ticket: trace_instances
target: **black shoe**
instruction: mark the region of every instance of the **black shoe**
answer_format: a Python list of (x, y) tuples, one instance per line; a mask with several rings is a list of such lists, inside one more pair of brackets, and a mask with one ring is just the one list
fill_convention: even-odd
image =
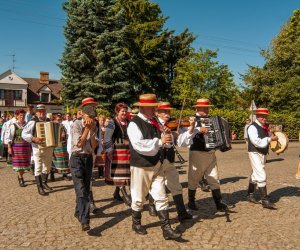
[(169, 221), (169, 214), (168, 210), (160, 210), (162, 211), (157, 211), (160, 220), (162, 231), (163, 229), (163, 236), (165, 240), (173, 239), (177, 239), (181, 237), (181, 233), (177, 233), (176, 231), (171, 228)]
[(212, 194), (214, 201), (216, 205), (217, 210), (220, 212), (227, 212), (229, 209), (227, 204), (222, 201), (222, 197), (221, 194), (220, 189), (214, 189), (213, 191), (212, 189)]
[(26, 187), (25, 183), (23, 178), (20, 178), (18, 175), (18, 180), (20, 188), (21, 187)]
[(121, 188), (117, 187), (116, 186), (115, 191), (113, 195), (114, 200), (119, 201), (123, 201), (123, 200), (119, 193), (120, 189)]
[(134, 230), (137, 234), (146, 235), (147, 233), (146, 229), (141, 224), (141, 213), (140, 211), (136, 211), (132, 210), (132, 222), (133, 222), (132, 226), (133, 232)]
[(185, 222), (183, 221), (193, 219), (193, 216), (187, 212), (185, 207), (182, 194), (177, 195), (173, 196), (173, 198), (176, 208), (178, 216), (179, 223), (180, 222)]
[(90, 230), (90, 225), (86, 223), (84, 224), (82, 224), (82, 231), (86, 231)]
[(131, 207), (131, 197), (128, 195), (125, 187), (120, 187), (121, 192), (122, 194), (122, 198), (125, 204), (129, 207)]
[(52, 188), (48, 186), (47, 181), (48, 183), (48, 174), (43, 174), (42, 172), (42, 182), (43, 188), (50, 191), (53, 190)]
[(198, 211), (198, 209), (195, 202), (195, 198), (196, 190), (192, 190), (188, 189), (188, 197), (189, 201), (188, 202), (188, 206), (191, 210)]
[(149, 215), (155, 217), (157, 216), (157, 212), (155, 206), (153, 197), (149, 194)]
[(247, 196), (247, 200), (252, 203), (256, 204), (260, 204), (259, 203), (256, 199), (254, 195), (255, 194), (248, 194)]
[(274, 204), (270, 201), (268, 196), (267, 194), (267, 190), (266, 186), (264, 187), (259, 187), (260, 193), (261, 193), (262, 207), (264, 208), (271, 209), (275, 210), (276, 208), (275, 204)]
[(36, 184), (37, 184), (38, 192), (40, 195), (44, 196), (48, 195), (48, 193), (44, 191), (42, 181), (41, 175), (37, 176), (35, 176)]

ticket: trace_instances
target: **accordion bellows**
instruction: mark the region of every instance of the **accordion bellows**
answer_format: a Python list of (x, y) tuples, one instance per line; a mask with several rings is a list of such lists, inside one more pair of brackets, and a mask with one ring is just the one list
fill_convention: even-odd
[(38, 122), (37, 124), (36, 122), (36, 127), (37, 137), (43, 138), (43, 142), (37, 146), (40, 148), (55, 147), (62, 145), (61, 144), (61, 140), (62, 124), (51, 122)]

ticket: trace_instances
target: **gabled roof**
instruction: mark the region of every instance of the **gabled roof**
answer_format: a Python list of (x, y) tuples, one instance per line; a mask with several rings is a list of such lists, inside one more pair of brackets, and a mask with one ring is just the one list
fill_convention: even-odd
[(0, 75), (0, 83), (13, 84), (28, 85), (28, 84), (24, 79), (19, 76), (14, 72), (12, 70), (8, 70), (6, 71)]
[(60, 95), (59, 95), (61, 88), (62, 90), (63, 85), (57, 80), (49, 80), (49, 84), (41, 84), (39, 78), (22, 78), (28, 83), (28, 87), (32, 92), (37, 94), (42, 87), (46, 85), (52, 92), (52, 95), (59, 99)]

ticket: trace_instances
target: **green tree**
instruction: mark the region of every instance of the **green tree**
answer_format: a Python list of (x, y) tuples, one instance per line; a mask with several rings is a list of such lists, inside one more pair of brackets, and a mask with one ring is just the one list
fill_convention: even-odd
[(281, 29), (278, 35), (272, 41), (270, 48), (261, 51), (261, 55), (265, 58), (265, 63), (263, 67), (254, 66), (250, 66), (247, 72), (244, 76), (244, 81), (249, 87), (250, 91), (250, 95), (256, 102), (258, 106), (264, 106), (268, 107), (274, 111), (280, 111), (284, 110), (290, 112), (295, 112), (299, 118), (300, 114), (300, 50), (300, 10), (295, 10), (292, 16), (286, 24)]
[(174, 66), (179, 58), (186, 56), (189, 52), (191, 43), (195, 38), (187, 29), (178, 35), (174, 35), (174, 30), (170, 31), (163, 28), (167, 18), (162, 15), (159, 4), (144, 0), (119, 0), (115, 8), (125, 11), (125, 23), (130, 31), (133, 38), (128, 48), (129, 55), (134, 59), (135, 66), (131, 76), (136, 83), (132, 90), (135, 95), (148, 92), (156, 93), (160, 99), (168, 99), (171, 95), (171, 83), (174, 73)]
[(217, 52), (210, 50), (202, 50), (200, 47), (199, 51), (194, 51), (188, 56), (179, 60), (175, 68), (175, 74), (176, 76), (172, 84), (172, 89), (174, 101), (175, 103), (180, 104), (185, 100), (188, 106), (190, 106), (195, 102), (197, 98), (204, 97), (209, 98), (216, 107), (225, 108), (235, 108), (237, 105), (236, 101), (238, 97), (238, 89), (233, 80), (233, 75), (229, 70), (227, 65), (219, 64), (219, 62), (215, 60), (217, 57)]
[(115, 0), (86, 0), (80, 1), (74, 0), (70, 0), (63, 5), (64, 9), (67, 13), (68, 19), (65, 28), (66, 46), (60, 64), (62, 72), (62, 82), (64, 86), (62, 93), (63, 98), (68, 105), (78, 105), (83, 97), (89, 96), (93, 97), (101, 103), (104, 108), (111, 108), (116, 101), (127, 97), (131, 83), (129, 75), (132, 63), (132, 60), (125, 50), (130, 32), (124, 23), (124, 17), (121, 10), (117, 12), (114, 8)]

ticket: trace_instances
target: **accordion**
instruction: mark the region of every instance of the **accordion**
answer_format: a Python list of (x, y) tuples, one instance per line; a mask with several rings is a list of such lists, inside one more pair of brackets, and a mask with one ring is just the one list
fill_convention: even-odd
[(63, 126), (62, 124), (51, 122), (37, 122), (36, 125), (36, 131), (37, 137), (43, 138), (43, 142), (40, 144), (38, 144), (38, 148), (56, 147), (62, 145), (62, 141), (61, 137)]
[(202, 123), (202, 127), (204, 127), (208, 128), (208, 133), (204, 135), (205, 145), (206, 149), (217, 149), (223, 152), (227, 151), (231, 149), (231, 133), (229, 124), (224, 118), (217, 116), (216, 117), (200, 118), (200, 122)]

